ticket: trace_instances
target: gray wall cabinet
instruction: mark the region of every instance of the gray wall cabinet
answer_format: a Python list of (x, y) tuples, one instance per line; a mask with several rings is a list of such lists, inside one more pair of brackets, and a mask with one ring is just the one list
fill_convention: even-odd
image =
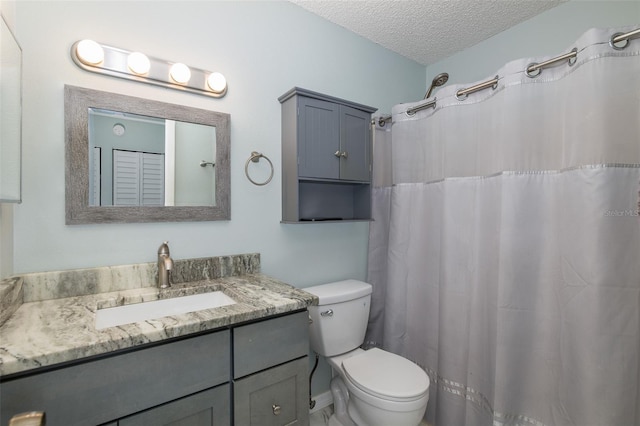
[(371, 114), (375, 108), (299, 88), (293, 88), (279, 98), (282, 108), (282, 158), (283, 180), (282, 221), (294, 223), (323, 220), (371, 220), (371, 165), (372, 157)]
[(4, 378), (0, 385), (0, 424), (5, 426), (13, 415), (28, 411), (45, 411), (49, 426), (97, 425), (120, 426), (157, 425), (174, 426), (263, 425), (308, 424), (308, 315), (306, 310), (153, 346), (91, 360), (79, 361), (70, 365), (37, 373)]

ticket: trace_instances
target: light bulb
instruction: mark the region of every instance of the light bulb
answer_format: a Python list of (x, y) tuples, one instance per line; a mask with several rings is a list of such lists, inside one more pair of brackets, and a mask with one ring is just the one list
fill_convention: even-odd
[(130, 70), (135, 74), (139, 75), (143, 75), (148, 73), (150, 69), (150, 62), (147, 56), (142, 53), (138, 52), (133, 52), (128, 56), (127, 63)]
[(102, 63), (104, 60), (104, 52), (102, 47), (96, 42), (92, 40), (82, 40), (77, 44), (76, 51), (77, 56), (83, 64), (92, 65), (96, 65)]
[(213, 92), (218, 93), (222, 93), (226, 89), (227, 83), (225, 78), (222, 74), (218, 72), (213, 72), (215, 73), (210, 74), (207, 80), (207, 85)]
[(190, 70), (185, 64), (179, 63), (175, 63), (170, 70), (170, 75), (172, 79), (176, 82), (180, 84), (186, 84), (189, 80), (191, 76)]

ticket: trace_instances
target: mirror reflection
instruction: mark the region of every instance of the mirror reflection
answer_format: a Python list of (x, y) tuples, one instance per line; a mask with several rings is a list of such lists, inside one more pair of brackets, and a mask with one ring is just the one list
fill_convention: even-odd
[(212, 126), (97, 108), (89, 108), (89, 206), (215, 206), (215, 188), (216, 128)]

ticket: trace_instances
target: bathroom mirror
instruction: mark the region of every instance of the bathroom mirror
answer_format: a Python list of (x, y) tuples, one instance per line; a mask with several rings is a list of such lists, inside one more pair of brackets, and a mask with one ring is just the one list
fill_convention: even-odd
[(1, 15), (0, 20), (0, 202), (14, 202), (19, 203), (21, 199), (21, 86), (22, 62), (22, 51), (9, 27)]
[(222, 113), (65, 85), (66, 188), (66, 224), (133, 222), (208, 221), (230, 219), (230, 159), (229, 114)]

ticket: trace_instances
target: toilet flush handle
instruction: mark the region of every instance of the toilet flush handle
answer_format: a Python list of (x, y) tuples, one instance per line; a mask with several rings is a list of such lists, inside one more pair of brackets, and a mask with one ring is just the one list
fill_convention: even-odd
[(334, 313), (332, 309), (329, 309), (329, 310), (322, 312), (321, 311), (321, 316), (325, 317), (329, 317), (333, 316), (333, 312)]

